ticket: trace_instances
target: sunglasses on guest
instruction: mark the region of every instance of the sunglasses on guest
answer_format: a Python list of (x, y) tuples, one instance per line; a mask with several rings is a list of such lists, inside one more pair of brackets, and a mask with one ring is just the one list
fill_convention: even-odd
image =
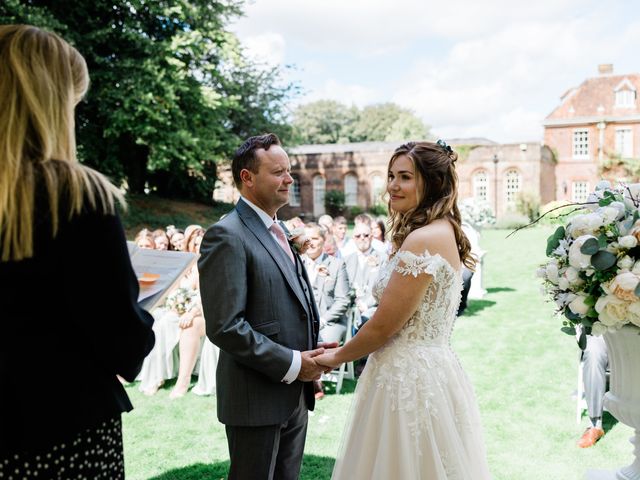
[(353, 237), (357, 239), (364, 238), (366, 238), (365, 239), (370, 237), (370, 234), (357, 234), (353, 236)]

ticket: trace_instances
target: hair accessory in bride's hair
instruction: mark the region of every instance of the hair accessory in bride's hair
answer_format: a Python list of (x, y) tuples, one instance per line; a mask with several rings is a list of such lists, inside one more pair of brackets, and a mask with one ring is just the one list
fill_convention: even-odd
[(446, 153), (450, 154), (454, 152), (453, 151), (451, 147), (443, 140), (442, 139), (438, 139), (436, 143), (439, 146), (444, 149)]

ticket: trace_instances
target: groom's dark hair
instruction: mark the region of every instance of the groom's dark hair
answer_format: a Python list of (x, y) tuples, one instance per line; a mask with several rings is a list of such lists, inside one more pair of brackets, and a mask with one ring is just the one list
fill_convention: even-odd
[(262, 149), (267, 150), (273, 145), (281, 145), (280, 139), (274, 133), (263, 134), (265, 135), (254, 136), (249, 138), (235, 151), (232, 161), (232, 171), (234, 182), (239, 189), (242, 184), (240, 173), (244, 168), (254, 173), (258, 172), (258, 159), (255, 153), (256, 149)]

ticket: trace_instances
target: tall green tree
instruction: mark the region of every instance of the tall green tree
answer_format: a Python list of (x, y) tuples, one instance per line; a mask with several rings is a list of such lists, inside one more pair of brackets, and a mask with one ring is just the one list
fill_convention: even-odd
[(334, 100), (321, 100), (298, 106), (293, 113), (292, 123), (297, 143), (311, 144), (316, 143), (350, 143), (354, 125), (358, 120), (358, 111), (356, 107), (349, 107)]
[(51, 2), (43, 0), (6, 0), (0, 4), (0, 23), (28, 23), (55, 31), (79, 49), (87, 61), (92, 85), (86, 98), (78, 107), (78, 143), (80, 158), (118, 181), (126, 181), (130, 191), (139, 193), (147, 185), (165, 195), (209, 199), (214, 185), (217, 163), (228, 158), (241, 139), (250, 134), (273, 131), (287, 139), (290, 133), (284, 114), (285, 101), (295, 92), (294, 86), (282, 83), (279, 69), (266, 69), (245, 58), (238, 41), (226, 28), (231, 19), (241, 14), (242, 1), (178, 0), (149, 1), (143, 0), (88, 0)]
[(422, 140), (428, 138), (429, 132), (429, 127), (425, 125), (423, 121), (412, 112), (393, 103), (381, 103), (364, 107), (360, 113), (359, 120), (354, 127), (353, 133), (352, 137), (354, 141), (383, 141)]

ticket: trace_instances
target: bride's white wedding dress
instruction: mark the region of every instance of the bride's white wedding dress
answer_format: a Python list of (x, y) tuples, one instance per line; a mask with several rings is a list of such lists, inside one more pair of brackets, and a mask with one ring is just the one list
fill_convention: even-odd
[(461, 274), (439, 255), (419, 255), (401, 251), (382, 268), (373, 292), (378, 301), (394, 270), (404, 275), (432, 275), (433, 279), (418, 310), (390, 341), (370, 356), (358, 383), (350, 420), (332, 476), (334, 480), (374, 479), (425, 480), (482, 480), (490, 478), (476, 399), (471, 385), (450, 345), (450, 337), (460, 300)]

